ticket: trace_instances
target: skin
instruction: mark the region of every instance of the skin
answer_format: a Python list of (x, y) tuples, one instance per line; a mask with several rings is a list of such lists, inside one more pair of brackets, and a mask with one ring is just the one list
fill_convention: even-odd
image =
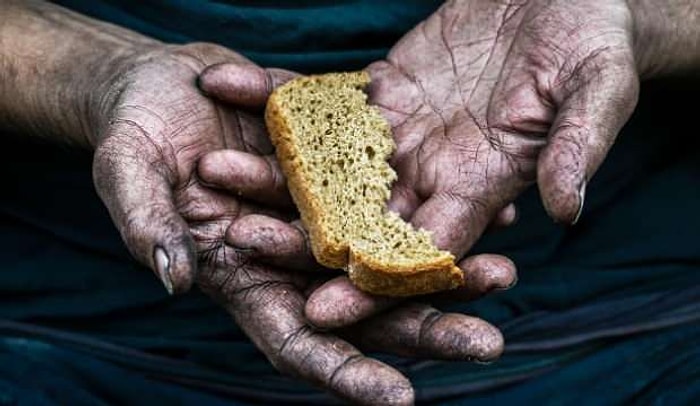
[[(663, 6), (650, 7), (651, 2), (627, 2), (620, 0), (576, 1), (530, 1), (451, 1), (409, 33), (391, 51), (386, 59), (368, 67), (374, 81), (370, 91), (371, 100), (381, 107), (392, 124), (398, 148), (391, 161), (400, 176), (389, 205), (417, 226), (431, 230), (436, 243), (460, 256), (467, 252), (499, 209), (509, 204), (528, 187), (536, 182), (545, 208), (556, 222), (575, 225), (581, 214), (587, 186), (637, 104), (640, 77), (686, 69), (698, 60), (691, 52), (683, 52), (681, 43), (698, 50), (697, 34), (677, 39), (672, 35), (656, 38), (648, 32), (650, 12), (656, 11), (666, 18), (673, 13)], [(681, 30), (698, 19), (698, 3), (678, 2), (674, 6), (689, 13)], [(649, 55), (660, 43), (671, 47), (660, 61)], [(666, 55), (679, 55), (673, 61)]]
[[(499, 12), (503, 22), (487, 19), (492, 14), (465, 2), (451, 2), (398, 44), (386, 60), (368, 68), (376, 81), (369, 93), (393, 124), (399, 148), (392, 162), (405, 182), (396, 186), (391, 206), (415, 224), (434, 231), (437, 244), (462, 256), (486, 226), (495, 218), (515, 218), (510, 201), (537, 178), (546, 208), (558, 222), (576, 222), (583, 204), (584, 188), (634, 107), (640, 72), (664, 72), (672, 63), (648, 67), (644, 61), (655, 60), (634, 49), (634, 43), (650, 44), (655, 41), (640, 41), (645, 29), (633, 30), (634, 14), (621, 2), (607, 1), (592, 5), (581, 2), (532, 2)], [(303, 229), (282, 217), (265, 220), (260, 213), (237, 218), (222, 237), (225, 242), (248, 253), (248, 261), (234, 263), (235, 273), (228, 268), (211, 266), (205, 268), (206, 282), (200, 284), (223, 304), (278, 369), (309, 380), (357, 403), (412, 403), (411, 384), (390, 367), (362, 356), (349, 342), (359, 347), (417, 357), (488, 361), (502, 352), (502, 338), (496, 329), (480, 320), (459, 314), (443, 314), (428, 305), (408, 302), (398, 306), (390, 299), (372, 297), (354, 289), (343, 275), (327, 282), (298, 273), (283, 271), (269, 265), (313, 268)], [(232, 191), (251, 200), (268, 204), (285, 199), (258, 186), (269, 181), (273, 190), (279, 189), (281, 176), (274, 164), (252, 164), (252, 158), (222, 150), (217, 159), (230, 164), (208, 169), (204, 158), (197, 174), (209, 185)], [(460, 298), (473, 298), (491, 290), (509, 287), (516, 281), (513, 263), (498, 255), (465, 258), (460, 264), (469, 283)], [(211, 95), (235, 105), (242, 86), (232, 87), (243, 76), (221, 65), (200, 75), (201, 88)], [(577, 33), (582, 54), (570, 42), (573, 59), (557, 60), (557, 49), (541, 45), (549, 38), (560, 38), (574, 28), (566, 24), (570, 15), (586, 15), (586, 31)], [(475, 44), (457, 51), (459, 40), (468, 38), (470, 27), (480, 27), (497, 38), (503, 31), (507, 34), (484, 49)], [(511, 18), (531, 27), (534, 36), (516, 36), (509, 28)], [(453, 38), (443, 38), (445, 19), (463, 22)], [(451, 59), (452, 75), (442, 75), (430, 61)], [(537, 57), (559, 63), (538, 72)], [(406, 109), (405, 101), (415, 100), (416, 90), (425, 104)], [(352, 324), (352, 328), (336, 330), (342, 337), (313, 328), (332, 329)], [(678, 66), (686, 69), (696, 61), (684, 55)], [(410, 59), (422, 45), (425, 57), (418, 61)], [(450, 84), (464, 82), (464, 88), (452, 93)], [(482, 51), (497, 57), (493, 60), (478, 58)], [(448, 51), (440, 52), (439, 41), (446, 41)], [(476, 71), (481, 72), (476, 82), (468, 78)], [(493, 2), (484, 2), (484, 7), (495, 7)]]
[[(311, 268), (304, 237), (284, 203), (289, 203), (256, 114), (275, 83), (288, 79), (289, 73), (262, 69), (229, 50), (210, 45), (167, 46), (134, 33), (97, 22), (41, 2), (5, 1), (0, 9), (0, 127), (95, 149), (95, 183), (126, 243), (137, 258), (155, 270), (172, 292), (184, 291), (195, 281), (227, 310), (275, 366), (356, 402), (408, 404), (414, 399), (410, 383), (393, 368), (361, 355), (358, 347), (427, 358), (491, 360), (503, 350), (501, 333), (487, 323), (464, 315), (443, 314), (427, 305), (407, 303), (388, 311), (396, 303), (357, 292), (341, 277), (325, 282), (328, 276), (279, 268), (274, 262), (298, 268)], [(398, 184), (392, 206), (420, 226), (429, 202), (453, 196), (433, 214), (449, 221), (469, 221), (469, 232), (453, 236), (463, 245), (455, 243), (426, 221), (440, 245), (462, 253), (498, 211), (537, 174), (544, 173), (540, 186), (551, 213), (566, 222), (580, 203), (577, 180), (589, 178), (632, 106), (635, 77), (629, 78), (629, 46), (634, 68), (649, 75), (691, 70), (698, 66), (697, 7), (693, 1), (670, 1), (663, 5), (640, 1), (627, 12), (619, 1), (596, 2), (596, 10), (582, 2), (523, 2), (507, 6), (493, 1), (451, 2), (399, 43), (387, 60), (369, 67), (376, 81), (370, 93), (394, 125), (400, 147), (393, 163), (416, 187)], [(611, 54), (586, 69), (571, 69), (572, 85), (543, 87), (548, 98), (533, 94), (529, 58), (518, 60), (511, 51), (534, 49), (541, 45), (508, 29), (518, 21), (544, 33), (539, 40), (573, 32), (583, 41), (597, 41), (598, 34), (610, 35), (611, 45)], [(511, 264), (501, 256), (461, 262), (471, 290), (459, 293), (468, 298), (511, 285), (516, 278)], [(497, 39), (492, 47), (456, 46), (466, 33), (478, 29)], [(586, 112), (575, 125), (555, 125), (562, 112)], [(503, 117), (487, 114), (492, 101), (498, 101), (496, 112), (508, 112), (502, 128), (489, 126)], [(460, 21), (446, 38), (450, 52), (441, 46), (444, 21)], [(414, 111), (404, 104), (416, 93), (429, 102)], [(583, 30), (572, 31), (565, 16), (584, 16)], [(474, 181), (482, 198), (461, 190), (460, 181)], [(315, 328), (326, 320), (328, 329), (355, 322), (353, 329), (322, 332)], [(196, 88), (197, 77), (204, 91), (230, 103), (215, 103)], [(446, 73), (429, 62), (454, 59)], [(560, 153), (567, 144), (580, 145), (582, 154)], [(603, 71), (620, 75), (609, 90)], [(556, 137), (560, 129), (580, 128), (567, 138)], [(593, 23), (604, 23), (601, 31), (584, 31)], [(463, 90), (453, 93), (447, 83), (459, 83)], [(415, 61), (416, 49), (432, 57)], [(465, 72), (484, 71), (475, 82)], [(456, 178), (441, 173), (461, 167)], [(428, 89), (412, 78), (431, 80)], [(638, 53), (634, 44), (644, 44), (647, 51)], [(485, 63), (477, 50), (492, 55)], [(355, 323), (381, 310), (382, 314)]]
[(497, 210), (508, 204), (530, 185), (537, 181), (545, 208), (556, 221), (571, 224), (578, 220), (587, 182), (603, 160), (617, 133), (634, 109), (638, 93), (638, 80), (632, 46), (631, 14), (624, 2), (603, 0), (595, 2), (548, 1), (512, 2), (448, 2), (436, 14), (409, 33), (392, 49), (387, 59), (368, 67), (374, 80), (370, 94), (392, 123), (398, 147), (392, 161), (400, 176), (390, 205), (416, 225), (432, 230), (436, 243), (462, 256), (481, 234)]
[[(321, 269), (314, 261), (308, 242), (308, 236), (299, 219), (290, 222), (258, 215), (251, 215), (239, 219), (231, 225), (226, 236), (226, 242), (233, 247), (249, 251), (251, 256), (260, 262), (272, 265), (282, 265), (308, 269)], [(369, 295), (355, 288), (346, 277), (339, 277), (324, 284), (316, 291), (312, 292), (306, 306), (306, 318), (316, 327), (326, 329), (340, 327), (352, 324), (396, 304), (396, 300)], [(471, 300), (494, 290), (512, 287), (517, 279), (515, 265), (509, 259), (499, 255), (484, 254), (462, 259), (457, 265), (462, 269), (467, 284), (464, 288), (451, 293), (452, 298)], [(199, 177), (210, 186), (238, 195), (252, 196), (251, 187), (264, 178), (284, 179), (284, 175), (280, 171), (278, 166), (259, 168), (242, 161), (240, 155), (230, 151), (222, 151), (215, 156), (227, 164), (219, 166), (216, 171), (199, 172)], [(228, 104), (236, 104), (236, 84), (238, 73), (235, 66), (223, 64), (200, 76), (200, 86), (210, 96)], [(503, 227), (511, 224), (516, 220), (517, 214), (513, 205), (508, 205), (496, 215), (491, 224), (495, 227)], [(261, 202), (269, 204), (270, 200)]]
[[(440, 359), (492, 360), (502, 352), (503, 340), (499, 331), (488, 323), (465, 315), (443, 314), (427, 305), (411, 305), (374, 318), (395, 340), (372, 339), (376, 329), (359, 324), (351, 331), (320, 331), (305, 318), (304, 309), (310, 293), (334, 274), (314, 272), (319, 267), (302, 257), (269, 265), (257, 261), (255, 251), (226, 244), (231, 235), (260, 229), (257, 219), (273, 219), (285, 227), (255, 234), (266, 238), (268, 245), (301, 233), (286, 221), (295, 216), (259, 116), (270, 90), (294, 74), (285, 71), (260, 68), (234, 52), (212, 44), (167, 45), (114, 26), (108, 25), (42, 2), (4, 2), (0, 12), (0, 62), (3, 66), (0, 75), (0, 128), (11, 129), (24, 136), (41, 137), (94, 150), (94, 185), (132, 254), (152, 269), (171, 293), (183, 292), (195, 284), (222, 305), (264, 354), (281, 371), (304, 379), (353, 402), (372, 404), (411, 404), (414, 391), (406, 378), (390, 366), (362, 355), (361, 348)], [(510, 284), (487, 267), (480, 273), (475, 265), (473, 278), (492, 278), (502, 285)], [(229, 104), (218, 103), (205, 95), (223, 87), (232, 98)], [(234, 194), (211, 186), (217, 182), (237, 181), (242, 185)], [(477, 283), (471, 291), (474, 296), (485, 293)], [(331, 305), (344, 297), (326, 297)]]
[[(640, 80), (661, 76), (689, 74), (700, 68), (700, 5), (695, 1), (655, 2), (651, 0), (543, 1), (462, 1), (450, 1), (396, 44), (386, 59), (368, 66), (373, 82), (369, 89), (370, 101), (380, 107), (392, 126), (397, 148), (390, 162), (399, 174), (389, 206), (417, 226), (430, 230), (437, 245), (462, 257), (495, 218), (516, 218), (512, 200), (536, 182), (546, 209), (555, 221), (566, 224), (577, 223), (584, 204), (586, 187), (636, 105)], [(350, 324), (395, 305), (398, 301), (368, 295), (355, 289), (345, 277), (338, 277), (315, 290), (306, 304), (306, 317), (317, 326), (336, 327)], [(274, 262), (281, 251), (286, 258), (309, 254), (304, 236), (288, 239), (288, 245), (265, 248), (252, 231), (227, 236), (231, 245), (254, 249), (262, 261)], [(492, 275), (509, 273), (499, 281), (515, 281), (515, 270), (498, 257), (492, 257)], [(484, 276), (481, 280), (471, 282), (494, 289), (505, 288)], [(341, 308), (328, 304), (328, 297), (344, 296)], [(459, 264), (471, 276), (467, 261)], [(238, 187), (231, 183), (222, 186), (235, 191)], [(225, 91), (217, 96), (226, 99)]]

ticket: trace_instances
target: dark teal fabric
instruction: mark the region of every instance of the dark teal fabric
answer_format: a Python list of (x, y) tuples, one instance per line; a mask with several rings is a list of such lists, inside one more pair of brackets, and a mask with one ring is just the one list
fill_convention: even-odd
[[(557, 226), (546, 217), (534, 188), (519, 199), (520, 221), (514, 228), (487, 235), (474, 250), (478, 252), (499, 252), (513, 257), (520, 269), (520, 282), (514, 290), (496, 294), (468, 305), (452, 306), (496, 322), (504, 331), (508, 348), (502, 360), (487, 366), (384, 357), (414, 379), (419, 400), (456, 404), (569, 403), (581, 400), (604, 404), (630, 402), (681, 404), (697, 399), (699, 374), (700, 256), (700, 183), (700, 152), (692, 102), (700, 89), (698, 82), (667, 81), (644, 84), (640, 106), (604, 165), (589, 186), (586, 207), (580, 224), (573, 228)], [(326, 403), (332, 400), (311, 387), (278, 375), (221, 309), (197, 292), (170, 299), (149, 271), (133, 263), (91, 186), (89, 154), (4, 134), (0, 170), (4, 175), (0, 202), (0, 403), (39, 404), (158, 404)], [(440, 2), (366, 1), (115, 1), (62, 0), (76, 10), (171, 42), (212, 41), (238, 49), (258, 63), (308, 72), (359, 68), (381, 56), (411, 26), (428, 15)]]
[(164, 41), (179, 43), (198, 41), (214, 42), (232, 48), (264, 66), (283, 67), (305, 73), (364, 68), (368, 61), (382, 58), (393, 44), (407, 31), (442, 4), (441, 0), (285, 0), (280, 1), (232, 0), (215, 1), (193, 0), (125, 0), (60, 0), (55, 2), (102, 20), (112, 21)]

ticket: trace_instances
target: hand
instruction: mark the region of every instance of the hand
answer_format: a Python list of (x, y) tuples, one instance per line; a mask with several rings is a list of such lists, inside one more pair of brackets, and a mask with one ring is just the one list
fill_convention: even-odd
[[(407, 404), (413, 401), (413, 391), (407, 379), (392, 367), (363, 356), (355, 347), (335, 334), (317, 332), (304, 318), (306, 292), (328, 277), (255, 263), (254, 253), (227, 245), (227, 235), (238, 230), (255, 230), (259, 219), (287, 219), (293, 216), (273, 209), (291, 205), (281, 176), (258, 114), (246, 113), (239, 106), (260, 110), (271, 88), (292, 74), (276, 70), (265, 70), (224, 49), (209, 45), (192, 45), (147, 52), (131, 62), (112, 92), (103, 132), (98, 137), (94, 168), (96, 186), (133, 254), (158, 272), (169, 291), (185, 291), (193, 279), (198, 265), (197, 284), (221, 304), (278, 369), (307, 380), (355, 402), (371, 404)], [(349, 335), (358, 345), (381, 351), (436, 358), (489, 360), (500, 353), (503, 341), (497, 329), (480, 320), (462, 315), (442, 314), (429, 306), (417, 305), (380, 316), (374, 321), (356, 326)], [(194, 85), (199, 74), (202, 90), (216, 96), (217, 83), (223, 83), (234, 104), (227, 106), (211, 101)], [(201, 179), (213, 182), (236, 182), (239, 186), (234, 194), (212, 188)], [(275, 239), (296, 231), (288, 224)], [(304, 267), (305, 263), (292, 261), (288, 266)]]
[[(227, 235), (227, 243), (234, 247), (248, 251), (255, 260), (271, 265), (311, 269), (320, 268), (313, 260), (306, 235), (299, 220), (288, 223), (277, 219), (254, 215), (239, 219), (230, 226)], [(341, 276), (314, 290), (307, 303), (305, 314), (308, 320), (316, 326), (323, 328), (337, 328), (355, 323), (399, 303), (399, 301), (365, 294), (354, 287), (345, 276)], [(462, 300), (472, 299), (494, 290), (508, 288), (514, 285), (516, 280), (515, 267), (511, 261), (501, 256), (493, 255), (481, 255), (465, 259), (459, 263), (465, 274), (466, 287), (450, 294), (453, 298), (457, 297)], [(245, 179), (238, 174), (246, 165), (239, 155), (222, 156), (222, 160), (227, 158), (228, 162), (219, 172), (200, 173), (200, 178), (209, 185), (234, 194), (243, 194), (247, 184), (254, 181)], [(235, 103), (236, 94), (234, 83), (227, 83), (225, 76), (215, 81), (210, 78), (203, 77), (201, 82), (209, 94), (224, 102)], [(512, 206), (501, 211), (495, 223), (501, 225), (512, 222), (516, 216)], [(281, 174), (274, 176), (281, 178)]]
[[(210, 257), (201, 275), (200, 286), (219, 301), (278, 369), (322, 386), (343, 397), (362, 403), (412, 403), (413, 392), (409, 382), (397, 371), (386, 365), (365, 357), (349, 343), (354, 343), (360, 348), (411, 356), (441, 359), (490, 361), (499, 356), (503, 348), (503, 338), (496, 328), (476, 318), (457, 314), (443, 314), (429, 305), (409, 303), (365, 321), (358, 321), (389, 307), (389, 301), (363, 294), (352, 287), (344, 276), (322, 285), (334, 274), (320, 268), (312, 259), (306, 243), (306, 235), (298, 221), (288, 222), (278, 218), (257, 214), (250, 214), (235, 219), (226, 232), (226, 245), (222, 245), (219, 253)], [(199, 166), (199, 178), (208, 185), (231, 195), (249, 197), (254, 194), (249, 186), (269, 179), (284, 180), (276, 165), (264, 166), (253, 165), (243, 155), (229, 151), (209, 153)], [(462, 295), (477, 296), (495, 288), (511, 285), (514, 281), (514, 270), (511, 263), (501, 264), (496, 260), (500, 267), (488, 268), (489, 261), (473, 262), (468, 268), (471, 282)], [(235, 105), (240, 92), (237, 88), (239, 68), (235, 65), (220, 65), (204, 72), (200, 78), (201, 86), (209, 95)], [(316, 298), (311, 308), (322, 309), (320, 316), (337, 321), (323, 325), (325, 332), (320, 332), (309, 318), (309, 295)], [(225, 254), (226, 250), (237, 253), (238, 257), (231, 263)], [(257, 243), (252, 246), (240, 246), (241, 239)], [(329, 330), (355, 323), (349, 329)], [(328, 289), (318, 289), (320, 284)]]
[[(296, 286), (302, 286), (311, 278), (251, 265), (244, 252), (227, 247), (224, 238), (229, 222), (250, 212), (286, 217), (253, 201), (268, 200), (283, 206), (287, 197), (273, 177), (275, 162), (261, 157), (269, 148), (260, 119), (239, 109), (240, 105), (260, 109), (277, 79), (289, 76), (282, 71), (264, 70), (224, 48), (208, 45), (168, 46), (112, 25), (107, 25), (44, 2), (12, 2), (0, 8), (2, 45), (0, 55), (9, 75), (0, 75), (0, 83), (6, 91), (0, 97), (0, 127), (22, 130), (22, 134), (95, 147), (95, 184), (131, 251), (144, 263), (156, 269), (172, 292), (185, 291), (192, 282), (197, 261), (201, 267), (196, 281), (213, 296), (221, 299), (243, 328), (277, 365), (308, 378), (354, 400), (375, 403), (406, 403), (412, 400), (410, 385), (396, 370), (362, 357), (353, 347), (328, 334), (321, 336), (305, 329), (296, 329), (305, 323), (298, 317), (302, 308), (292, 303), (300, 297)], [(244, 200), (206, 187), (195, 174), (217, 174), (221, 154), (240, 154), (256, 181), (248, 184)], [(216, 82), (220, 65), (206, 66), (227, 61), (234, 72), (236, 107), (217, 105), (200, 93), (195, 84), (199, 74)], [(467, 322), (452, 339), (449, 356), (488, 356), (489, 346), (458, 339), (468, 327), (479, 331), (480, 324)], [(448, 341), (432, 338), (451, 318), (444, 316), (422, 333), (428, 338), (415, 347), (429, 351)], [(312, 348), (314, 352), (305, 358), (302, 348)]]
[(378, 105), (391, 122), (398, 147), (391, 162), (399, 174), (390, 205), (415, 225), (432, 231), (437, 245), (460, 256), (465, 254), (497, 212), (512, 202), (523, 190), (536, 181), (546, 210), (557, 221), (569, 224), (577, 222), (583, 205), (586, 185), (602, 162), (616, 135), (631, 113), (637, 100), (638, 81), (632, 44), (632, 21), (626, 2), (621, 0), (574, 1), (523, 0), (507, 2), (454, 0), (448, 2), (433, 15), (410, 32), (392, 49), (386, 60), (375, 63), (368, 68), (373, 80), (370, 91), (371, 101)]
[(388, 365), (363, 355), (359, 350), (370, 350), (399, 355), (432, 359), (490, 361), (501, 354), (504, 340), (496, 328), (477, 318), (451, 313), (443, 313), (426, 304), (408, 304), (340, 330), (318, 330), (305, 319), (304, 310), (308, 293), (327, 277), (317, 274), (276, 269), (244, 260), (237, 263), (205, 267), (200, 282), (202, 289), (220, 302), (276, 368), (282, 372), (305, 380), (354, 403), (372, 405), (407, 405), (413, 403), (414, 395), (410, 382), (398, 371)]
[[(265, 213), (276, 216), (284, 216), (258, 203), (262, 200), (275, 203), (276, 207), (291, 208), (291, 203), (284, 184), (274, 178), (262, 178), (249, 186), (249, 199), (243, 200), (207, 187), (197, 177), (197, 165), (205, 173), (216, 171), (218, 153), (239, 154), (251, 168), (264, 175), (275, 162), (264, 157), (272, 151), (261, 118), (240, 108), (260, 109), (276, 82), (291, 77), (291, 73), (278, 70), (263, 70), (241, 56), (221, 47), (204, 44), (184, 46), (161, 46), (136, 53), (125, 61), (101, 104), (106, 107), (93, 127), (99, 129), (94, 139), (96, 145), (93, 170), (96, 189), (109, 211), (127, 246), (137, 259), (154, 269), (170, 293), (181, 292), (191, 287), (197, 268), (197, 252), (203, 260), (223, 245), (225, 231), (236, 218), (251, 213)], [(237, 68), (237, 108), (217, 105), (197, 88), (196, 83), (199, 74), (208, 66), (226, 62)]]

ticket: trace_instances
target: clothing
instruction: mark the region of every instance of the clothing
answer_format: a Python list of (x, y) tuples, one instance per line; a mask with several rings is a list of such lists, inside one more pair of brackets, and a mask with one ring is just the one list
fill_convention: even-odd
[[(700, 397), (700, 351), (695, 344), (700, 341), (700, 243), (696, 234), (700, 226), (700, 148), (691, 121), (694, 106), (686, 102), (700, 90), (700, 83), (666, 81), (645, 84), (638, 109), (601, 169), (589, 185), (584, 212), (577, 227), (556, 226), (546, 217), (534, 187), (517, 200), (521, 220), (515, 227), (484, 236), (474, 252), (497, 252), (513, 258), (519, 268), (519, 286), (472, 303), (452, 306), (498, 324), (504, 331), (508, 349), (500, 362), (487, 366), (383, 357), (398, 366), (415, 382), (418, 400), (451, 403), (556, 403), (587, 398), (598, 404), (637, 401), (681, 403)], [(81, 404), (110, 403), (149, 404), (156, 403), (221, 404), (289, 402), (322, 403), (331, 399), (309, 386), (279, 375), (222, 310), (197, 291), (170, 299), (151, 272), (133, 262), (92, 187), (89, 153), (10, 136), (0, 155), (0, 168), (5, 175), (0, 202), (0, 290), (0, 402)], [(211, 41), (231, 47), (265, 66), (276, 66), (306, 72), (357, 69), (382, 56), (401, 35), (439, 6), (440, 1), (174, 1), (60, 0), (74, 10), (172, 42)]]

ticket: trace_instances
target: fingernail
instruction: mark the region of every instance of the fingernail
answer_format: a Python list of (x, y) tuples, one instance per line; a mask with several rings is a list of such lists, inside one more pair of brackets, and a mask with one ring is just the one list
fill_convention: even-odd
[(515, 214), (513, 220), (510, 225), (514, 225), (517, 224), (520, 219), (521, 213), (520, 215), (520, 210), (516, 207), (518, 206), (514, 206)]
[(579, 205), (578, 210), (574, 219), (571, 224), (572, 225), (573, 225), (577, 224), (583, 211), (584, 204), (586, 191), (587, 182), (584, 180), (579, 188), (578, 196), (579, 198)]
[(170, 272), (170, 260), (165, 250), (160, 247), (156, 247), (154, 251), (154, 260), (156, 271), (158, 274), (168, 293), (171, 295), (173, 294), (173, 285)]
[(495, 289), (495, 290), (500, 291), (505, 291), (510, 289), (517, 285), (518, 281), (518, 277), (516, 276), (511, 282), (510, 284), (504, 287), (500, 287)]

